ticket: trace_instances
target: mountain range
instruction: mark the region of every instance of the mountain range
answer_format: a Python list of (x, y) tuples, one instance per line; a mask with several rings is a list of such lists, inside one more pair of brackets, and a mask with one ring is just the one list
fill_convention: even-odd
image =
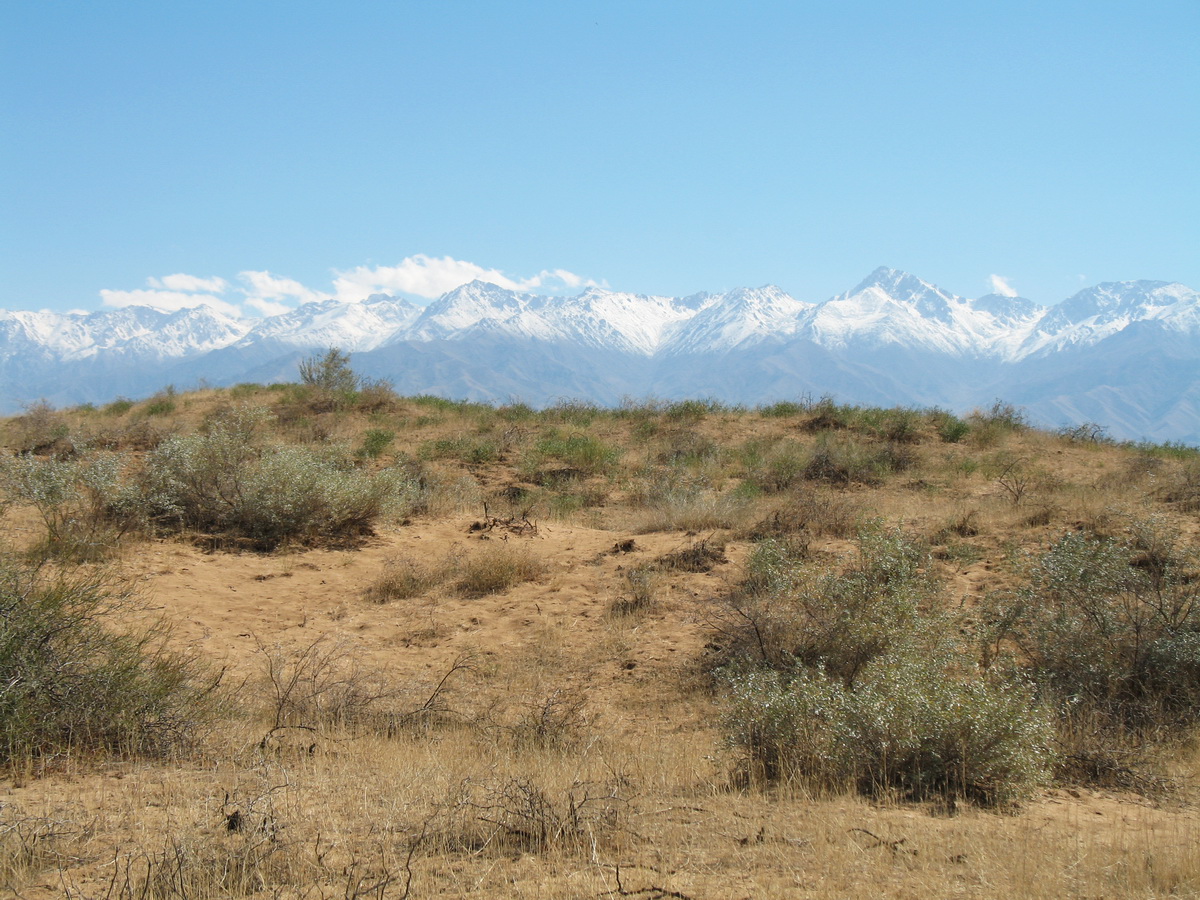
[(553, 297), (519, 292), (478, 281), (454, 289), (425, 306), (379, 293), (357, 302), (317, 301), (262, 319), (238, 319), (206, 306), (168, 313), (142, 306), (83, 313), (0, 311), (0, 412), (11, 413), (39, 399), (61, 405), (145, 396), (166, 386), (295, 380), (297, 361), (332, 346), (351, 352), (355, 371), (391, 382), (399, 392), (491, 401), (522, 400), (537, 406), (567, 398), (614, 405), (626, 398), (710, 398), (747, 405), (828, 394), (854, 404), (938, 406), (963, 413), (999, 398), (1025, 408), (1031, 420), (1049, 427), (1093, 422), (1104, 425), (1114, 437), (1200, 443), (1200, 292), (1178, 283), (1139, 281), (1098, 284), (1048, 308), (1019, 297), (991, 294), (968, 300), (907, 273), (882, 266), (849, 291), (819, 303), (801, 301), (772, 286), (674, 298), (591, 288), (573, 297)]

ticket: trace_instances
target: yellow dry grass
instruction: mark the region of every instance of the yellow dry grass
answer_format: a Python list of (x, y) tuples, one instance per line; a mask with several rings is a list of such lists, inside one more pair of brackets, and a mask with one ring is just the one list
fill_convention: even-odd
[[(421, 464), (431, 492), (424, 510), (357, 546), (265, 554), (207, 553), (182, 541), (131, 540), (113, 564), (173, 626), (173, 642), (225, 668), (237, 709), (192, 755), (163, 763), (65, 756), (25, 761), (0, 780), (0, 887), (18, 897), (606, 897), (691, 898), (1162, 897), (1200, 894), (1200, 825), (1190, 789), (1197, 758), (1184, 747), (1170, 763), (1181, 790), (1153, 798), (1065, 786), (1047, 789), (1017, 811), (873, 801), (849, 794), (813, 798), (788, 786), (745, 786), (715, 727), (715, 703), (704, 670), (713, 606), (737, 580), (757, 529), (798, 527), (815, 554), (843, 554), (853, 546), (837, 521), (879, 519), (930, 540), (951, 600), (969, 604), (1014, 579), (1014, 561), (1071, 528), (1119, 528), (1124, 515), (1154, 513), (1194, 541), (1197, 514), (1163, 499), (1162, 489), (1188, 462), (1108, 445), (1078, 444), (1032, 430), (989, 437), (986, 448), (922, 437), (912, 466), (873, 485), (800, 482), (773, 494), (743, 489), (737, 452), (747, 441), (812, 443), (798, 420), (719, 409), (686, 424), (601, 415), (565, 425), (622, 450), (616, 470), (546, 485), (521, 481), (522, 455), (553, 422), (409, 400), (383, 412), (303, 414), (281, 428), (284, 436), (359, 444), (368, 428), (391, 428), (397, 437), (374, 465)], [(292, 662), (317, 645), (333, 649), (328, 670), (376, 691), (346, 717), (280, 728), (266, 669), (268, 657)], [(175, 415), (153, 417), (164, 431), (195, 429), (211, 411), (234, 402), (274, 403), (280, 392), (244, 389), (177, 395)], [(494, 440), (497, 454), (483, 463), (430, 453), (433, 442), (465, 438)], [(682, 571), (658, 563), (706, 539), (724, 550), (710, 571)], [(135, 424), (137, 406), (119, 415), (70, 411), (62, 414), (75, 430)], [(372, 591), (400, 562), (441, 574), (397, 592)], [(37, 521), (14, 509), (3, 520), (9, 543), (28, 544), (39, 538)], [(486, 500), (491, 516), (527, 512), (537, 529), (477, 528)], [(675, 452), (695, 454), (694, 463), (671, 461)], [(645, 602), (621, 606), (639, 589)]]

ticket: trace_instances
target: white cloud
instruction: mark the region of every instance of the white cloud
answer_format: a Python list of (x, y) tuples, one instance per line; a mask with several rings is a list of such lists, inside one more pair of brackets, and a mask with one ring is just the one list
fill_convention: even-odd
[(212, 294), (196, 293), (156, 289), (143, 289), (128, 291), (118, 291), (103, 289), (99, 291), (104, 305), (109, 307), (146, 306), (168, 312), (201, 306), (210, 306), (221, 312), (234, 317), (240, 317), (243, 311), (237, 306)]
[(1015, 297), (1019, 296), (1018, 292), (1010, 285), (1010, 278), (992, 273), (990, 280), (993, 292), (1006, 297)]
[(335, 298), (344, 302), (359, 302), (374, 293), (405, 294), (430, 300), (473, 280), (487, 281), (511, 290), (528, 291), (536, 290), (547, 293), (590, 286), (606, 286), (563, 269), (544, 270), (530, 277), (512, 277), (502, 272), (448, 256), (439, 258), (418, 254), (406, 258), (394, 266), (360, 266), (344, 271), (336, 271), (331, 293), (310, 288), (298, 281), (263, 270), (244, 270), (237, 274), (238, 283), (233, 284), (218, 276), (202, 277), (180, 273), (147, 279), (148, 288), (128, 291), (104, 289), (100, 291), (104, 306), (121, 307), (141, 305), (169, 311), (206, 305), (232, 316), (250, 315), (269, 316), (285, 313), (304, 303)]
[(269, 316), (278, 315), (293, 310), (295, 307), (286, 303), (255, 297), (249, 297), (244, 301), (244, 305), (258, 312), (263, 316)]
[(361, 300), (373, 293), (402, 293), (432, 299), (474, 280), (486, 281), (511, 290), (552, 290), (596, 285), (596, 283), (563, 269), (545, 270), (529, 278), (513, 278), (496, 269), (487, 269), (474, 263), (446, 256), (439, 258), (419, 254), (405, 258), (397, 266), (359, 266), (351, 270), (338, 272), (333, 283), (337, 298), (349, 302)]
[(280, 306), (279, 301), (292, 300), (302, 303), (318, 300), (328, 299), (329, 295), (312, 290), (293, 279), (274, 275), (268, 271), (247, 270), (239, 273), (238, 277), (247, 285), (249, 289), (242, 289), (248, 298), (246, 302), (258, 309), (271, 304), (265, 301), (275, 301), (275, 305)]
[(147, 279), (148, 286), (155, 289), (164, 289), (169, 291), (188, 292), (205, 292), (217, 294), (224, 293), (228, 288), (228, 282), (219, 277), (204, 278), (180, 273), (157, 278), (151, 277)]

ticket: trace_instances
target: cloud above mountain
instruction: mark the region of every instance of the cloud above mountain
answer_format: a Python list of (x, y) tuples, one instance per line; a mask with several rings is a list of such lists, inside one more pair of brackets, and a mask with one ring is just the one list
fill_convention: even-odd
[(585, 277), (562, 268), (546, 269), (531, 276), (515, 276), (465, 260), (416, 254), (390, 266), (361, 265), (349, 270), (334, 270), (331, 290), (315, 289), (291, 278), (263, 270), (247, 270), (237, 273), (237, 284), (218, 276), (203, 277), (183, 273), (147, 278), (146, 287), (133, 290), (102, 289), (99, 293), (105, 307), (147, 306), (168, 312), (207, 305), (233, 317), (278, 315), (307, 302), (335, 299), (345, 302), (358, 302), (379, 293), (431, 300), (472, 281), (486, 281), (514, 291), (539, 291), (550, 294), (590, 287), (606, 287), (608, 283)]
[(1006, 297), (1015, 297), (1019, 296), (1018, 292), (1011, 286), (1009, 278), (995, 274), (991, 274), (990, 279), (993, 293)]
[(490, 269), (448, 256), (438, 258), (418, 254), (405, 259), (395, 266), (361, 266), (338, 273), (334, 281), (335, 294), (341, 299), (351, 301), (362, 299), (373, 293), (403, 294), (429, 299), (438, 297), (455, 288), (476, 280), (488, 282), (510, 290), (522, 291), (537, 290), (552, 292), (558, 290), (603, 285), (564, 269), (544, 270), (530, 277), (512, 277), (496, 269)]

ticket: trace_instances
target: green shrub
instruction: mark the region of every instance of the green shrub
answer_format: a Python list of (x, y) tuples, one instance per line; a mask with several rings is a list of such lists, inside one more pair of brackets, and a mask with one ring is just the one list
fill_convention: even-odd
[(798, 672), (789, 677), (769, 670), (747, 670), (727, 675), (727, 699), (721, 722), (728, 744), (744, 752), (753, 776), (774, 780), (794, 780), (815, 792), (851, 789), (870, 795), (896, 792), (909, 799), (962, 798), (988, 805), (1006, 805), (1021, 799), (1048, 777), (1051, 731), (1048, 718), (1035, 702), (1028, 685), (988, 680), (972, 672), (957, 671), (949, 659), (916, 654), (894, 654), (875, 661), (852, 688), (818, 668)]
[(1013, 661), (1039, 683), (1063, 710), (1093, 710), (1111, 719), (1115, 725), (1144, 731), (1191, 722), (1200, 701), (1200, 587), (1194, 578), (1198, 561), (1194, 551), (1181, 545), (1162, 523), (1151, 520), (1132, 523), (1127, 533), (1120, 538), (1070, 532), (1028, 567), (1028, 582), (1022, 589), (989, 597), (986, 642), (992, 656), (1011, 648), (1016, 653)]
[(674, 428), (659, 433), (653, 458), (661, 464), (668, 465), (696, 466), (717, 460), (720, 455), (720, 447), (713, 441), (704, 435), (689, 428)]
[(171, 399), (165, 397), (161, 398), (153, 399), (147, 403), (144, 410), (147, 416), (166, 416), (175, 412), (176, 408), (175, 402)]
[(335, 347), (330, 347), (324, 354), (305, 358), (297, 365), (301, 383), (330, 394), (346, 394), (355, 392), (362, 381), (351, 367), (349, 354)]
[(271, 390), (278, 389), (280, 385), (271, 385), (269, 388), (260, 383), (252, 382), (242, 382), (232, 386), (229, 390), (229, 396), (233, 399), (242, 399), (266, 390)]
[(498, 408), (497, 412), (501, 419), (510, 422), (519, 422), (528, 421), (537, 417), (537, 412), (530, 406), (523, 402), (511, 402)]
[(579, 427), (585, 427), (591, 424), (601, 413), (600, 407), (590, 401), (573, 399), (562, 399), (543, 410), (541, 418), (546, 421), (555, 421)]
[(937, 424), (938, 434), (941, 440), (946, 443), (958, 443), (970, 432), (970, 425), (966, 422), (951, 414), (947, 413)]
[(457, 459), (470, 465), (485, 465), (499, 459), (501, 448), (494, 438), (484, 436), (464, 436), (451, 437), (428, 442), (422, 445), (419, 452), (423, 459)]
[(767, 445), (757, 441), (750, 442), (741, 449), (744, 481), (765, 493), (778, 493), (793, 487), (804, 479), (812, 457), (809, 451), (796, 441), (784, 440)]
[(33, 507), (38, 513), (45, 528), (45, 539), (37, 549), (51, 556), (81, 560), (103, 558), (113, 547), (122, 529), (115, 528), (110, 513), (119, 493), (125, 457), (114, 453), (98, 453), (69, 459), (42, 458), (29, 455), (0, 458), (0, 487), (5, 501)]
[(759, 414), (765, 418), (791, 418), (800, 415), (804, 410), (804, 406), (799, 403), (791, 401), (780, 401), (764, 407), (760, 407)]
[(971, 414), (971, 419), (982, 425), (990, 426), (1009, 431), (1016, 431), (1023, 430), (1029, 427), (1029, 422), (1024, 412), (1017, 407), (997, 398), (990, 407), (985, 410), (977, 410)]
[(730, 611), (725, 621), (729, 655), (785, 671), (798, 666), (823, 669), (828, 675), (852, 684), (866, 665), (879, 656), (917, 643), (928, 649), (946, 638), (947, 624), (932, 601), (940, 586), (930, 574), (931, 562), (924, 547), (896, 532), (865, 530), (860, 534), (857, 554), (841, 572), (807, 564), (807, 545), (774, 538), (757, 543), (748, 561), (746, 580), (730, 599)]
[(854, 483), (877, 484), (886, 473), (905, 467), (908, 457), (891, 446), (883, 448), (856, 436), (832, 432), (826, 432), (819, 435), (804, 466), (803, 477), (809, 480), (839, 485), (848, 485)]
[(379, 457), (395, 439), (395, 432), (384, 429), (369, 429), (364, 436), (362, 445), (358, 451), (358, 455), (365, 458), (375, 459)]
[(541, 438), (525, 456), (521, 466), (522, 474), (536, 483), (550, 485), (573, 479), (609, 473), (615, 466), (621, 455), (621, 450), (589, 434), (576, 432), (568, 434), (552, 431)]
[(852, 415), (847, 417), (847, 427), (855, 431), (877, 437), (894, 443), (910, 443), (919, 439), (922, 422), (922, 414), (915, 410), (906, 408), (880, 408), (868, 407), (854, 410)]
[(710, 414), (720, 412), (724, 407), (718, 401), (711, 399), (705, 400), (688, 400), (676, 401), (668, 404), (663, 412), (663, 417), (669, 422), (697, 424)]
[(168, 439), (149, 455), (136, 488), (127, 497), (126, 508), (156, 529), (175, 531), (191, 530), (265, 551), (289, 542), (309, 544), (321, 541), (349, 539), (371, 533), (374, 522), (415, 492), (415, 487), (395, 468), (370, 476), (334, 456), (305, 448), (267, 444), (260, 433), (267, 415), (264, 411), (238, 408), (216, 419), (205, 433)]
[(975, 664), (958, 623), (947, 614), (925, 547), (899, 533), (873, 529), (860, 533), (858, 553), (838, 572), (811, 564), (806, 543), (776, 538), (759, 542), (747, 563), (747, 578), (716, 617), (725, 699), (721, 723), (729, 744), (743, 752), (753, 777), (794, 780), (814, 791), (853, 789), (870, 794), (896, 792), (911, 798), (960, 797), (987, 804), (1004, 804), (1018, 799), (1046, 777), (1051, 733), (1045, 709), (1033, 701), (1033, 688), (1021, 679), (983, 673)]
[(30, 567), (0, 559), (0, 712), (0, 762), (9, 763), (28, 757), (68, 751), (102, 751), (139, 755), (163, 755), (192, 742), (213, 712), (211, 677), (206, 681), (196, 661), (165, 650), (162, 635), (154, 630), (118, 630), (133, 604), (129, 590), (98, 575)]
[(807, 430), (815, 432), (830, 430), (836, 430), (849, 428), (856, 414), (855, 408), (845, 405), (837, 404), (831, 397), (825, 396), (814, 403), (810, 403), (807, 408), (808, 418), (804, 426)]
[(987, 410), (976, 410), (968, 417), (970, 424), (970, 434), (973, 442), (980, 447), (994, 446), (1010, 435), (1028, 428), (1028, 421), (1023, 412), (1015, 406), (997, 399)]

